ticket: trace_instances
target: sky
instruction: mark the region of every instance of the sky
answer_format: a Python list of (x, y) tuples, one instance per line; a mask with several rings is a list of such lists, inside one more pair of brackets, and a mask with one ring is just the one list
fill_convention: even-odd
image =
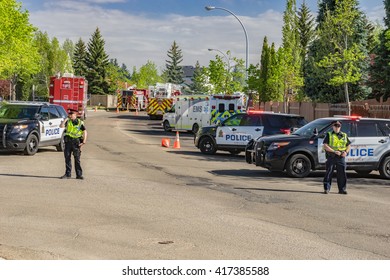
[[(29, 11), (31, 23), (43, 32), (47, 32), (50, 38), (56, 37), (62, 44), (66, 38), (76, 43), (80, 38), (87, 43), (98, 26), (105, 41), (105, 49), (110, 58), (116, 58), (119, 64), (124, 63), (130, 71), (134, 66), (138, 69), (149, 61), (154, 62), (160, 71), (164, 69), (167, 58), (167, 53), (175, 40), (184, 55), (182, 65), (194, 65), (198, 60), (201, 66), (207, 66), (210, 60), (230, 50), (232, 56), (245, 60), (246, 54), (246, 44), (244, 27), (248, 37), (248, 65), (259, 63), (263, 39), (267, 36), (269, 44), (273, 42), (280, 47), (282, 35), (283, 15), (287, 0), (72, 0), (19, 0), (22, 4), (22, 9)], [(360, 0), (360, 9), (365, 12), (369, 19), (383, 25), (384, 11), (383, 0)], [(306, 4), (314, 15), (318, 12), (317, 0), (305, 0)], [(239, 18), (244, 28), (236, 18), (227, 11), (219, 9), (207, 11), (204, 6), (211, 6), (227, 9)], [(303, 0), (296, 0), (297, 8), (301, 6)], [(207, 51), (214, 48), (219, 51)]]

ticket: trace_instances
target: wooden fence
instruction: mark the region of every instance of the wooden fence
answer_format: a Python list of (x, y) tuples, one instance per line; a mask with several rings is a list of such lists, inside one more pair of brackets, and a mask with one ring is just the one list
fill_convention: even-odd
[[(254, 108), (257, 110), (271, 111), (281, 113), (288, 113), (302, 115), (309, 121), (311, 121), (318, 118), (329, 117), (336, 115), (346, 115), (347, 111), (347, 107), (346, 103), (336, 104), (301, 102), (289, 102), (286, 104), (282, 102), (265, 102), (254, 104)], [(374, 100), (357, 101), (351, 102), (351, 109), (352, 115), (357, 115), (365, 117), (380, 118), (390, 118), (390, 99), (386, 102), (379, 102), (374, 99)]]

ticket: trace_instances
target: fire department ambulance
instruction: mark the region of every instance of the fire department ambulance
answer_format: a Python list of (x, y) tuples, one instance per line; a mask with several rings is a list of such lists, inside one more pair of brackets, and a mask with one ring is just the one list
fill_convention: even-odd
[(175, 104), (170, 111), (164, 114), (162, 124), (165, 131), (179, 130), (191, 131), (196, 134), (200, 127), (208, 126), (220, 122), (234, 114), (240, 113), (245, 111), (246, 105), (248, 99), (244, 94), (238, 93), (233, 95), (224, 95), (220, 94), (212, 95), (188, 95), (178, 96), (175, 101)]

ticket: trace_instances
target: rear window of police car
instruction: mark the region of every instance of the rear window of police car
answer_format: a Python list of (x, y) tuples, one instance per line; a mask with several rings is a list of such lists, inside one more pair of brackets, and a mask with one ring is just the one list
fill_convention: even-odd
[(266, 122), (268, 122), (271, 127), (281, 128), (282, 127), (290, 127), (288, 128), (295, 127), (297, 128), (307, 124), (307, 122), (303, 117), (299, 116), (295, 116), (277, 115), (269, 115), (264, 118)]

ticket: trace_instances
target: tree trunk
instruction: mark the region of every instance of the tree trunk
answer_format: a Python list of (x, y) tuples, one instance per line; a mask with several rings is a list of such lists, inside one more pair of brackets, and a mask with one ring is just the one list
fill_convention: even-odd
[(347, 115), (350, 116), (351, 114), (351, 108), (349, 98), (348, 87), (348, 83), (344, 83), (345, 98), (347, 105)]

